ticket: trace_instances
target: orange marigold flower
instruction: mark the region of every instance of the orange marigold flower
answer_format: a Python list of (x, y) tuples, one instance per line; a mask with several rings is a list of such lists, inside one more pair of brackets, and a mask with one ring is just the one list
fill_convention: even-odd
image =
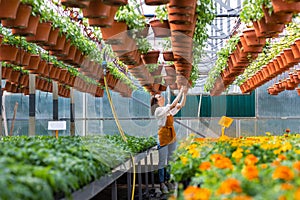
[(200, 170), (204, 171), (210, 169), (211, 165), (211, 163), (206, 161), (207, 162), (202, 162), (199, 167)]
[(250, 154), (246, 156), (245, 161), (244, 161), (246, 165), (254, 165), (258, 162), (258, 158), (252, 154)]
[(286, 200), (286, 197), (285, 196), (281, 196), (277, 199), (280, 200)]
[(251, 180), (258, 178), (258, 170), (256, 166), (252, 165), (247, 165), (249, 166), (244, 166), (242, 170), (242, 175), (248, 179)]
[(300, 161), (296, 161), (293, 165), (293, 166), (296, 170), (300, 171)]
[(274, 160), (271, 165), (274, 166), (280, 166), (280, 164), (281, 164), (279, 160)]
[(184, 197), (185, 200), (207, 200), (209, 199), (211, 194), (210, 190), (209, 190), (205, 188), (200, 188), (196, 186), (188, 186), (184, 191), (183, 193)]
[(294, 186), (292, 184), (288, 183), (284, 183), (282, 184), (281, 185), (281, 189), (284, 190), (289, 190), (293, 189)]
[(240, 193), (241, 191), (242, 193), (242, 188), (241, 188), (239, 180), (232, 178), (228, 178), (228, 179), (222, 182), (220, 187), (217, 192), (217, 194), (221, 194), (219, 195), (226, 194), (224, 195), (229, 194), (230, 194), (234, 192)]
[(265, 169), (269, 166), (266, 164), (262, 164), (259, 166), (263, 169)]
[(226, 157), (225, 157), (222, 159), (216, 160), (214, 164), (215, 167), (222, 169), (227, 169), (225, 168), (233, 169), (233, 167), (232, 163), (230, 159)]
[(278, 158), (281, 162), (282, 161), (287, 159), (285, 155), (281, 154), (279, 156), (278, 154)]
[(272, 176), (274, 180), (275, 179), (291, 180), (294, 178), (294, 174), (292, 170), (289, 167), (285, 166), (278, 166), (275, 170)]
[(224, 158), (224, 156), (220, 154), (212, 154), (210, 157), (210, 159), (214, 162), (223, 158)]

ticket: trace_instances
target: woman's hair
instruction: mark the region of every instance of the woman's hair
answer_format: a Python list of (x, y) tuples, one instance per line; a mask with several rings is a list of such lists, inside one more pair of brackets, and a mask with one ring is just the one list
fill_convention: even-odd
[(158, 99), (157, 98), (153, 96), (150, 101), (151, 105), (151, 115), (154, 115), (156, 108), (159, 107), (158, 103)]

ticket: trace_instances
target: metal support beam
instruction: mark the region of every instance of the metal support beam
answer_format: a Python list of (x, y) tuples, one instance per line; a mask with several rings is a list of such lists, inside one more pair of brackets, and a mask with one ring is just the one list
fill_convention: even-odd
[(137, 168), (138, 182), (138, 199), (140, 200), (144, 199), (142, 197), (142, 183), (141, 168), (141, 161), (139, 161), (138, 164)]
[(150, 166), (151, 180), (151, 186), (153, 190), (154, 188), (154, 175), (153, 160), (153, 156), (151, 152), (150, 154)]
[(35, 82), (36, 78), (35, 74), (29, 74), (29, 126), (28, 135), (30, 136), (34, 136), (35, 134), (35, 101)]
[(117, 200), (118, 199), (117, 196), (117, 180), (116, 180), (112, 183), (111, 188), (112, 186), (112, 200)]
[(144, 170), (145, 174), (145, 187), (146, 185), (145, 193), (148, 197), (149, 193), (148, 180), (148, 174), (149, 176), (148, 169), (148, 160), (147, 162), (148, 158), (148, 155), (147, 158), (146, 156), (144, 160), (145, 164), (144, 162), (145, 169), (144, 167), (145, 172)]

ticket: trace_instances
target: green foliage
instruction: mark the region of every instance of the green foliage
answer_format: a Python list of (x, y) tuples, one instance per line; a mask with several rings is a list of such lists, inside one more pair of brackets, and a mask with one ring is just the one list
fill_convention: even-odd
[(70, 197), (71, 192), (75, 191), (94, 180), (110, 172), (111, 168), (116, 167), (129, 158), (130, 154), (134, 154), (147, 149), (155, 145), (156, 143), (154, 138), (140, 138), (131, 136), (127, 136), (129, 143), (125, 143), (120, 136), (99, 136), (77, 137), (61, 137), (57, 138), (46, 136), (41, 136), (31, 137), (21, 136), (19, 137), (4, 137), (0, 142), (0, 167), (3, 169), (0, 173), (0, 186), (7, 189), (0, 193), (0, 199), (40, 199), (51, 200), (57, 195), (63, 195)]
[(137, 42), (138, 50), (141, 54), (146, 54), (148, 51), (152, 49), (152, 47), (150, 43), (147, 38), (137, 38)]
[(236, 48), (237, 43), (240, 41), (240, 37), (238, 35), (234, 35), (228, 40), (226, 44), (217, 54), (218, 57), (215, 63), (215, 65), (210, 71), (206, 82), (204, 86), (204, 90), (207, 92), (211, 90), (214, 84), (216, 79), (220, 76), (220, 74), (228, 65), (227, 63), (229, 55), (233, 52)]
[(168, 19), (168, 14), (167, 10), (166, 5), (159, 5), (161, 6), (157, 6), (155, 10), (155, 17), (158, 18), (162, 23), (163, 21), (164, 20)]

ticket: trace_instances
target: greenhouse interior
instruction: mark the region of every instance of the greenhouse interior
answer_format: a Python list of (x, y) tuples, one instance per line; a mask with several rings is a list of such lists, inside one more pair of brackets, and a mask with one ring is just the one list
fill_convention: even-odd
[(300, 85), (300, 0), (294, 0), (0, 0), (0, 71), (1, 81), (0, 134), (0, 200), (47, 200), (110, 200), (156, 200), (160, 199), (181, 200), (300, 200)]

